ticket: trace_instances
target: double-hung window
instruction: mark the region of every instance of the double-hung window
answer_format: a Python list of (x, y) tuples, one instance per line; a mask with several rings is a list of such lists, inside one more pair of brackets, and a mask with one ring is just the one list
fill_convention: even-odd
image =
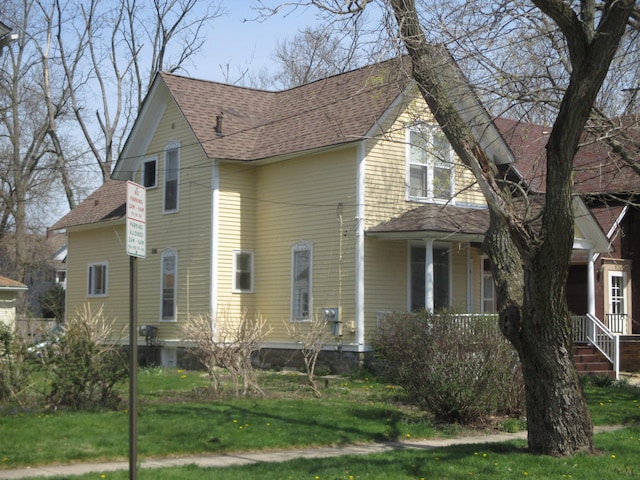
[(292, 281), (291, 302), (292, 320), (296, 321), (309, 320), (312, 306), (312, 247), (310, 243), (306, 242), (298, 242), (292, 248)]
[(450, 145), (441, 129), (436, 126), (419, 124), (410, 126), (408, 130), (408, 167), (407, 178), (408, 198), (413, 199), (437, 202), (447, 202), (451, 200), (453, 195), (454, 170), (453, 153)]
[(88, 288), (87, 292), (89, 297), (100, 296), (107, 296), (108, 267), (107, 263), (92, 263), (88, 265), (88, 271), (87, 282)]
[(180, 145), (175, 142), (171, 142), (165, 149), (164, 155), (165, 159), (164, 184), (164, 203), (163, 210), (165, 213), (177, 211), (178, 210), (180, 161)]
[(175, 250), (170, 249), (163, 252), (161, 258), (161, 314), (160, 319), (164, 321), (176, 321), (177, 263), (177, 254)]
[(253, 252), (249, 251), (233, 251), (233, 292), (245, 292), (249, 293), (253, 291)]

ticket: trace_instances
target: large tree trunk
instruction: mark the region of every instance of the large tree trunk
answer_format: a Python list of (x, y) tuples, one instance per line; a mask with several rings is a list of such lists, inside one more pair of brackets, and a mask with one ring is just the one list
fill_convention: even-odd
[(548, 257), (541, 259), (538, 254), (532, 261), (525, 265), (525, 283), (520, 336), (514, 344), (519, 353), (526, 389), (526, 404), (529, 450), (534, 453), (553, 455), (568, 455), (580, 451), (592, 449), (592, 427), (590, 413), (573, 359), (572, 348), (572, 327), (564, 294), (564, 276), (549, 268)]

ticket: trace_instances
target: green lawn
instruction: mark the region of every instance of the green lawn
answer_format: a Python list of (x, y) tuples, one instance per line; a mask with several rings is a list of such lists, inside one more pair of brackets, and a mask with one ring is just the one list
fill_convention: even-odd
[[(138, 453), (140, 459), (176, 454), (223, 453), (256, 450), (297, 448), (318, 445), (336, 445), (396, 439), (456, 436), (464, 431), (459, 427), (433, 424), (426, 415), (402, 404), (402, 391), (395, 386), (364, 377), (331, 378), (321, 399), (314, 398), (303, 377), (296, 374), (261, 373), (261, 384), (268, 393), (267, 398), (206, 400), (202, 392), (207, 380), (199, 372), (153, 369), (141, 371), (139, 378)], [(587, 476), (594, 467), (623, 477), (629, 472), (640, 473), (640, 430), (631, 427), (618, 432), (596, 435), (596, 445), (603, 450), (603, 455), (553, 459), (532, 457), (520, 451), (522, 444), (504, 444), (487, 447), (454, 447), (432, 451), (404, 451), (363, 457), (291, 462), (279, 465), (240, 467), (214, 472), (216, 478), (248, 478), (251, 474), (263, 478), (382, 478), (460, 478), (465, 475), (492, 478), (514, 478), (520, 476), (545, 478), (552, 473), (557, 478), (604, 478)], [(45, 414), (34, 412), (5, 412), (1, 415), (0, 470), (38, 464), (126, 459), (128, 452), (128, 413), (124, 406), (121, 410), (90, 413), (64, 412)], [(595, 425), (632, 424), (640, 419), (640, 389), (635, 387), (599, 387), (585, 386)], [(187, 467), (158, 471), (142, 471), (142, 478), (205, 478), (214, 475), (203, 469)], [(104, 478), (127, 478), (126, 471), (123, 475), (110, 473)]]

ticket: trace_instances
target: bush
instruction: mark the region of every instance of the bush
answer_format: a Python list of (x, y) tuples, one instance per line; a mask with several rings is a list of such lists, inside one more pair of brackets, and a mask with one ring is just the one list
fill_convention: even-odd
[(26, 393), (29, 385), (31, 372), (30, 366), (25, 360), (26, 349), (24, 344), (15, 334), (12, 328), (0, 321), (0, 404), (5, 404), (9, 402), (22, 405), (26, 399)]
[(65, 289), (59, 285), (54, 285), (41, 296), (38, 301), (41, 312), (43, 318), (54, 318), (60, 323), (64, 318), (66, 293)]
[(240, 385), (242, 382), (242, 395), (246, 395), (251, 391), (263, 396), (263, 392), (258, 384), (256, 374), (251, 361), (253, 353), (259, 350), (265, 336), (268, 332), (266, 328), (266, 320), (258, 314), (251, 319), (244, 310), (238, 317), (234, 317), (227, 310), (222, 309), (214, 319), (208, 314), (188, 317), (181, 327), (184, 341), (190, 348), (191, 353), (205, 368), (209, 378), (211, 395), (218, 398), (223, 390), (222, 371), (226, 370), (231, 378), (234, 396), (240, 396)]
[(113, 338), (113, 321), (107, 321), (104, 317), (101, 309), (94, 313), (87, 306), (85, 309), (67, 322), (65, 333), (54, 340), (45, 343), (45, 347), (42, 353), (42, 363), (46, 376), (47, 390), (45, 394), (49, 407), (54, 408), (64, 407), (76, 410), (103, 407), (115, 408), (119, 403), (120, 399), (114, 388), (128, 377), (127, 358), (117, 345), (119, 338)]
[(382, 367), (383, 373), (402, 386), (407, 392), (411, 401), (433, 414), (438, 421), (455, 422), (466, 424), (481, 421), (492, 414), (516, 414), (522, 412), (524, 401), (524, 388), (516, 353), (500, 332), (494, 318), (472, 317), (447, 313), (435, 315), (423, 311), (418, 313), (393, 314), (384, 319), (380, 327), (374, 343), (378, 366)]

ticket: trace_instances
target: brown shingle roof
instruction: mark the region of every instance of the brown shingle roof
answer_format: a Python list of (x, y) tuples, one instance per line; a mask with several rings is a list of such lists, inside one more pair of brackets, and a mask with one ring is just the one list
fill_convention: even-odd
[[(280, 92), (270, 92), (193, 79), (165, 73), (160, 75), (208, 157), (218, 159), (255, 160), (352, 142), (361, 139), (375, 124), (389, 107), (401, 94), (410, 81), (399, 60), (393, 59)], [(222, 136), (215, 133), (216, 115), (223, 114)]]
[(27, 286), (19, 282), (0, 275), (0, 289), (9, 290), (26, 290)]
[[(584, 135), (584, 144), (578, 151), (574, 160), (574, 185), (576, 192), (584, 194), (614, 193), (640, 193), (640, 177), (603, 143), (590, 141), (589, 134)], [(532, 191), (545, 193), (546, 167), (546, 154), (545, 149), (551, 128), (500, 118), (493, 121), (501, 133), (513, 152), (516, 160), (514, 167), (529, 186)], [(630, 134), (640, 136), (637, 126), (634, 131), (630, 128)], [(633, 155), (633, 146), (628, 152)], [(635, 156), (640, 157), (636, 150)]]
[(59, 230), (75, 226), (99, 222), (117, 220), (123, 217), (126, 213), (126, 191), (127, 181), (109, 180), (90, 195), (66, 215), (53, 225), (52, 230)]
[(596, 219), (605, 234), (609, 234), (609, 233), (616, 222), (620, 217), (624, 209), (624, 205), (615, 205), (611, 206), (607, 205), (600, 205), (598, 206), (592, 206), (589, 208), (591, 212)]
[(400, 232), (406, 233), (415, 232), (439, 232), (449, 234), (461, 234), (484, 235), (489, 225), (489, 211), (485, 209), (479, 209), (429, 204), (425, 204), (368, 230), (370, 234)]

